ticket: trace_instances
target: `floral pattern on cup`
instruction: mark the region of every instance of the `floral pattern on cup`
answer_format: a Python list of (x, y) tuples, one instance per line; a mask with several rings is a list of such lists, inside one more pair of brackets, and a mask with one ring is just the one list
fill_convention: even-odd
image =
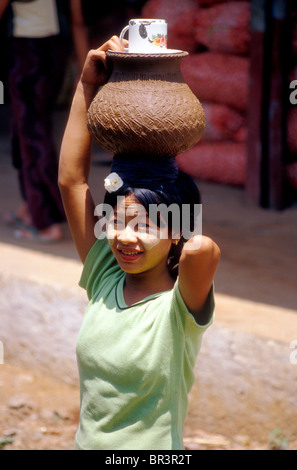
[(153, 35), (151, 39), (149, 37), (148, 40), (149, 42), (154, 44), (154, 46), (163, 47), (167, 48), (167, 36), (161, 35)]

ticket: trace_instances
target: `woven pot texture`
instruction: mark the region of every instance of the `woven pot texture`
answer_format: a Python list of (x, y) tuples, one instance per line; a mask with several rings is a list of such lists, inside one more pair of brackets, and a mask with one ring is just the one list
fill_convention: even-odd
[(113, 71), (108, 83), (100, 89), (89, 108), (87, 124), (91, 135), (97, 144), (105, 150), (113, 154), (122, 154), (139, 155), (143, 157), (158, 156), (175, 156), (191, 148), (201, 139), (205, 126), (205, 115), (199, 99), (194, 95), (182, 76), (180, 65), (181, 60), (189, 54), (185, 52), (178, 52), (162, 54), (140, 54), (114, 53), (110, 51), (106, 54), (112, 63)]

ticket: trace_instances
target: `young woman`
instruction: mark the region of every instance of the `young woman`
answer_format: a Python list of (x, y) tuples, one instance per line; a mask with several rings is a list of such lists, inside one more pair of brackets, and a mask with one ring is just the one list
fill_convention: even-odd
[[(150, 207), (162, 204), (168, 207), (173, 203), (182, 210), (183, 204), (200, 204), (199, 194), (192, 180), (177, 169), (174, 159), (148, 163), (114, 157), (111, 176), (105, 180), (106, 193), (105, 204), (111, 208), (106, 232), (98, 231), (98, 219), (88, 183), (90, 167), (90, 138), (86, 123), (87, 110), (97, 91), (109, 78), (105, 52), (109, 49), (123, 51), (119, 38), (115, 36), (98, 49), (89, 52), (73, 101), (61, 149), (59, 176), (59, 184), (68, 220), (77, 249), (84, 266), (80, 284), (87, 292), (90, 302), (82, 322), (77, 345), (77, 353), (81, 391), (81, 404), (80, 421), (76, 436), (76, 449), (183, 449), (183, 428), (188, 406), (188, 393), (194, 381), (194, 367), (203, 333), (213, 320), (213, 281), (220, 255), (219, 247), (208, 237), (196, 235), (186, 241), (171, 220), (167, 223), (162, 212), (156, 218), (150, 217)], [(145, 174), (145, 179), (138, 177)]]

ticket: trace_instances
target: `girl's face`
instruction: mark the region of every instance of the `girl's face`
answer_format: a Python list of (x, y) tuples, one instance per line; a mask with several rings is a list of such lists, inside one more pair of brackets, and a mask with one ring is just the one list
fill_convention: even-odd
[(107, 236), (113, 253), (121, 269), (127, 273), (135, 274), (142, 273), (156, 269), (167, 269), (167, 260), (172, 241), (170, 236), (167, 233), (167, 227), (161, 228), (157, 227), (150, 219), (144, 208), (139, 202), (133, 194), (122, 198), (117, 205), (112, 216), (108, 227)]

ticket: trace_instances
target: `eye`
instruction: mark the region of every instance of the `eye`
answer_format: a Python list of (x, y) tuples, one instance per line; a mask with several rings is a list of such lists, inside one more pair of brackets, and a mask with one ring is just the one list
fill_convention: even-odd
[(139, 232), (145, 233), (149, 231), (149, 226), (150, 228), (149, 224), (148, 224), (144, 222), (140, 222), (136, 225), (135, 229)]
[(114, 219), (110, 222), (111, 224), (112, 226), (113, 224), (114, 229), (120, 230), (121, 229), (125, 226), (124, 225), (122, 221), (118, 219)]

